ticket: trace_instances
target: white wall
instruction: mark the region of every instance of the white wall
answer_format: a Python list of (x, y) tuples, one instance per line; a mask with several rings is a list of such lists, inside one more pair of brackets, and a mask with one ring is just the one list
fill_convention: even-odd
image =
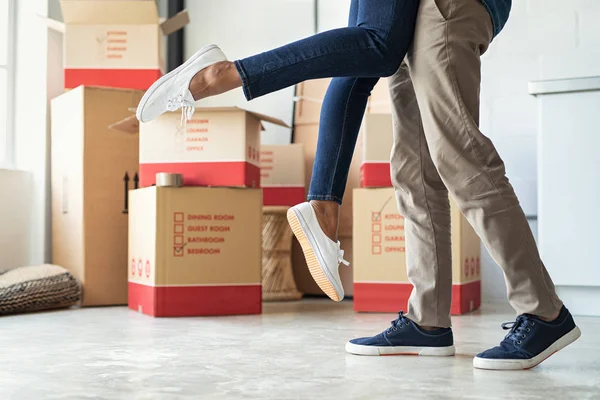
[[(214, 43), (220, 45), (230, 60), (246, 57), (313, 34), (314, 24), (314, 7), (313, 0), (194, 0), (186, 3), (191, 20), (185, 34), (185, 53), (188, 58), (197, 50), (206, 45)], [(270, 94), (248, 102), (244, 99), (241, 89), (216, 97), (207, 99), (200, 103), (207, 106), (226, 105), (235, 105), (279, 118), (290, 124), (292, 116), (294, 88), (288, 88), (278, 92)], [(266, 130), (261, 138), (264, 144), (282, 144), (289, 143), (291, 138), (291, 129), (266, 124)]]
[(48, 42), (48, 29), (42, 17), (48, 16), (48, 0), (43, 0), (17, 1), (17, 30), (15, 92), (15, 162), (18, 169), (30, 172), (33, 186), (31, 196), (30, 250), (28, 264), (38, 264), (47, 261), (50, 257), (49, 233), (51, 229), (49, 207), (49, 132), (47, 128), (48, 109), (47, 104), (48, 87), (47, 70)]
[(30, 248), (31, 236), (30, 232), (31, 214), (31, 197), (33, 185), (31, 174), (26, 172), (0, 169), (0, 185), (3, 189), (0, 198), (0, 273), (13, 268), (30, 264)]

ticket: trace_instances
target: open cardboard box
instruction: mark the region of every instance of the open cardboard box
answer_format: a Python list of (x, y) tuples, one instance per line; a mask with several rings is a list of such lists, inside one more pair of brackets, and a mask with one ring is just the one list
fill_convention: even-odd
[(288, 127), (282, 120), (236, 107), (197, 108), (192, 119), (182, 125), (180, 112), (168, 112), (148, 123), (140, 124), (134, 114), (110, 126), (110, 128), (130, 133), (140, 133), (140, 186), (144, 187), (154, 185), (156, 173), (163, 172), (182, 174), (184, 186), (260, 187), (260, 133), (263, 128), (262, 121)]
[(64, 33), (64, 80), (66, 89), (71, 89), (80, 85), (138, 89), (146, 89), (159, 78), (164, 70), (164, 61), (162, 55), (162, 38), (180, 29), (189, 23), (189, 16), (185, 10), (162, 22), (159, 18), (155, 0), (60, 0), (64, 23), (48, 19), (48, 27)]

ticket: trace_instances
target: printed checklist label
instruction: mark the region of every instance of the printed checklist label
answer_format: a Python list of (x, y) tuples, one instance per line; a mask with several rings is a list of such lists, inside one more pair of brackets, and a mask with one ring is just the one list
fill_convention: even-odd
[(230, 214), (195, 214), (191, 213), (175, 212), (173, 215), (173, 257), (216, 255), (221, 254), (223, 244), (227, 242), (229, 234), (233, 231), (232, 223), (235, 221), (235, 216)]
[(391, 211), (389, 212), (384, 210), (391, 200), (391, 196), (381, 207), (379, 210), (371, 211), (371, 251), (373, 255), (378, 255), (390, 253), (405, 253), (404, 218), (396, 212)]

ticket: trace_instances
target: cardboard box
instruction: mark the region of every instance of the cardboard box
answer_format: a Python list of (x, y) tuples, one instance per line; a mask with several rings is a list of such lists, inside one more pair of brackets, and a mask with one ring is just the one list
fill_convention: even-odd
[(129, 90), (85, 87), (81, 86), (52, 100), (51, 107), (52, 149), (51, 154), (52, 218), (52, 263), (67, 268), (83, 285), (83, 306), (127, 304), (127, 269), (128, 189), (135, 188), (138, 166), (138, 136), (110, 130), (108, 126), (113, 122), (129, 115), (128, 109), (137, 105), (143, 92)]
[[(354, 307), (355, 311), (394, 312), (407, 309), (407, 304), (412, 288), (407, 278), (404, 227), (404, 220), (397, 210), (395, 193), (392, 188), (354, 189), (354, 244), (353, 248), (354, 272)], [(481, 295), (480, 240), (475, 232), (451, 200), (452, 242), (452, 267), (453, 281), (451, 314), (462, 314), (480, 308)]]
[(393, 139), (392, 118), (390, 114), (366, 114), (363, 125), (363, 151), (361, 167), (361, 187), (392, 187), (390, 168), (390, 157), (393, 144)]
[(161, 70), (163, 65), (162, 48), (163, 37), (180, 29), (190, 21), (186, 11), (160, 23), (155, 0), (60, 0), (64, 24), (54, 21), (49, 25), (64, 32), (64, 80), (65, 88), (70, 89), (82, 85), (140, 89), (146, 89), (161, 76)]
[(367, 113), (372, 114), (391, 114), (391, 98), (388, 85), (389, 85), (388, 78), (381, 78), (372, 90), (367, 107)]
[[(292, 263), (295, 282), (298, 290), (306, 295), (326, 296), (313, 279), (309, 271), (301, 246), (297, 240), (293, 237), (292, 250)], [(340, 276), (346, 297), (352, 297), (354, 292), (353, 275), (352, 269), (353, 267), (353, 242), (352, 237), (340, 237), (341, 248), (344, 250), (344, 258), (350, 263), (350, 267), (340, 264), (339, 269)]]
[(320, 114), (323, 101), (331, 79), (329, 78), (323, 79), (311, 80), (299, 83), (296, 87), (294, 119), (294, 126), (310, 124), (318, 124), (320, 119)]
[(292, 206), (304, 202), (306, 198), (305, 189), (305, 183), (304, 150), (302, 144), (291, 144), (287, 145), (261, 145), (260, 157), (261, 175), (261, 182), (260, 184), (263, 189), (263, 204), (266, 206)]
[(181, 122), (181, 112), (167, 112), (150, 122), (139, 125), (135, 114), (112, 125), (112, 128), (128, 132), (140, 132), (140, 185), (146, 187), (155, 184), (156, 173), (163, 172), (183, 174), (184, 186), (219, 186), (256, 188), (260, 186), (260, 133), (262, 129), (261, 120), (283, 126), (287, 126), (283, 121), (268, 116), (234, 107), (197, 108), (192, 119), (183, 124)]
[(185, 187), (181, 188), (152, 187), (130, 191), (129, 238), (129, 308), (155, 317), (249, 314), (261, 313), (261, 244), (262, 202), (260, 190), (248, 189)]

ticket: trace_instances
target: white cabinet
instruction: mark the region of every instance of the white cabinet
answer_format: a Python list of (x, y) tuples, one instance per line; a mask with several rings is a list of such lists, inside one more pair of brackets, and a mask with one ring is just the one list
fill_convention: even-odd
[(538, 172), (538, 233), (541, 255), (557, 287), (559, 294), (569, 309), (575, 314), (588, 315), (600, 315), (600, 244), (599, 236), (600, 220), (600, 77), (530, 82), (530, 93), (537, 96), (539, 105)]

